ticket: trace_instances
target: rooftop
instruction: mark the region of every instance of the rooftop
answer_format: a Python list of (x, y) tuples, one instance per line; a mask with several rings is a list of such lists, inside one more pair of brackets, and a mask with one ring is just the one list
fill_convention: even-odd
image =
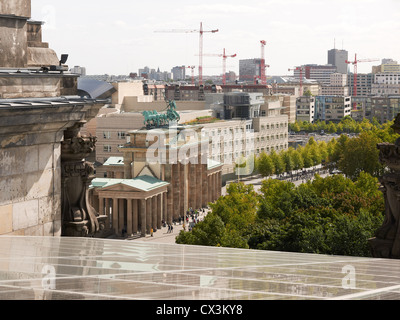
[(169, 183), (162, 181), (150, 176), (140, 176), (134, 179), (117, 179), (101, 178), (97, 178), (92, 181), (92, 186), (96, 188), (106, 188), (111, 186), (120, 184), (128, 186), (137, 189), (147, 192), (161, 187), (169, 185)]
[[(0, 238), (0, 300), (32, 300), (36, 299), (59, 300), (174, 300), (179, 301), (194, 300), (355, 300), (400, 299), (400, 260), (347, 257), (209, 247), (200, 247), (149, 242), (124, 241), (107, 239), (78, 238), (14, 237), (4, 236)], [(349, 271), (354, 271), (354, 282), (349, 281)]]

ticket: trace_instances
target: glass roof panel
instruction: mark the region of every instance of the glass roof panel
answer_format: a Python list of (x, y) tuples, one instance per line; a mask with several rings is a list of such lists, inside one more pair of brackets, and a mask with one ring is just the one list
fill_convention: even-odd
[(0, 240), (0, 299), (5, 300), (123, 300), (127, 299), (138, 300), (327, 300), (400, 299), (400, 260), (395, 260), (306, 254), (190, 246), (104, 239), (71, 238), (15, 237), (2, 236)]

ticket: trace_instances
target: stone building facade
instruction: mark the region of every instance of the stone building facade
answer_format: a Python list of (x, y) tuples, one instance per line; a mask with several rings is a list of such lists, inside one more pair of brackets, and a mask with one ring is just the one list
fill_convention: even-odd
[[(0, 235), (63, 236), (65, 216), (63, 209), (63, 198), (67, 166), (64, 159), (68, 156), (65, 152), (66, 143), (70, 142), (78, 156), (77, 142), (86, 142), (82, 137), (68, 135), (77, 123), (82, 123), (96, 116), (104, 101), (80, 98), (77, 94), (77, 76), (64, 71), (66, 67), (53, 51), (41, 39), (41, 22), (31, 20), (31, 2), (27, 0), (0, 1), (0, 37), (1, 41), (0, 70), (0, 220)], [(82, 161), (84, 172), (79, 172), (86, 176), (89, 167)], [(83, 213), (80, 208), (74, 206), (75, 213)], [(81, 217), (89, 215), (92, 210), (88, 210)]]
[(208, 203), (216, 201), (221, 195), (222, 185), (222, 163), (210, 160), (208, 153), (208, 139), (202, 138), (201, 126), (178, 126), (165, 129), (158, 129), (150, 130), (142, 129), (129, 132), (130, 141), (119, 149), (124, 156), (112, 158), (106, 163), (108, 174), (116, 178), (97, 178), (92, 182), (90, 195), (93, 206), (98, 209), (99, 213), (108, 217), (106, 227), (112, 229), (117, 235), (135, 235), (139, 234), (144, 237), (162, 228), (163, 222), (170, 224), (184, 217), (189, 208), (196, 209), (207, 207)]

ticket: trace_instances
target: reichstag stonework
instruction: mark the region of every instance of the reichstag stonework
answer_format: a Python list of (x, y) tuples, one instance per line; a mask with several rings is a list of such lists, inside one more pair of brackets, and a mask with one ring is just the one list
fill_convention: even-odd
[(42, 42), (42, 22), (31, 20), (31, 0), (0, 0), (0, 7), (0, 149), (0, 235), (59, 236), (66, 234), (93, 235), (102, 230), (97, 214), (89, 206), (85, 190), (91, 178), (91, 166), (82, 159), (94, 146), (94, 141), (79, 136), (76, 126), (95, 117), (105, 101), (81, 98), (78, 94), (77, 81), (78, 75), (69, 73), (66, 64), (68, 54), (61, 54), (60, 59), (47, 43)]

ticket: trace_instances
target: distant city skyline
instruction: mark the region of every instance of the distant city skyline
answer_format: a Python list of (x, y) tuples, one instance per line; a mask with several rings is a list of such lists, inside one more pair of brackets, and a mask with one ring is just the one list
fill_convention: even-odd
[[(178, 65), (196, 66), (196, 77), (198, 73), (199, 33), (156, 33), (160, 30), (198, 30), (202, 21), (205, 30), (219, 29), (218, 33), (204, 35), (204, 54), (222, 54), (224, 47), (228, 54), (237, 54), (236, 58), (228, 59), (227, 70), (239, 74), (239, 60), (257, 58), (261, 56), (260, 40), (267, 40), (266, 51), (267, 75), (290, 75), (289, 68), (306, 64), (328, 64), (328, 50), (335, 48), (347, 50), (352, 61), (356, 53), (359, 59), (386, 59), (400, 60), (400, 44), (397, 39), (400, 28), (400, 0), (337, 0), (328, 2), (313, 0), (298, 1), (294, 0), (251, 0), (244, 2), (239, 0), (190, 2), (182, 0), (145, 2), (118, 0), (112, 2), (101, 0), (78, 1), (72, 0), (66, 4), (58, 0), (32, 0), (32, 19), (44, 21), (43, 39), (58, 53), (69, 53), (68, 66), (84, 66), (89, 74), (128, 74), (146, 66), (167, 71)], [(217, 75), (222, 73), (222, 57), (204, 57), (204, 75)], [(381, 62), (359, 64), (358, 70), (361, 74), (371, 72), (373, 66)]]

